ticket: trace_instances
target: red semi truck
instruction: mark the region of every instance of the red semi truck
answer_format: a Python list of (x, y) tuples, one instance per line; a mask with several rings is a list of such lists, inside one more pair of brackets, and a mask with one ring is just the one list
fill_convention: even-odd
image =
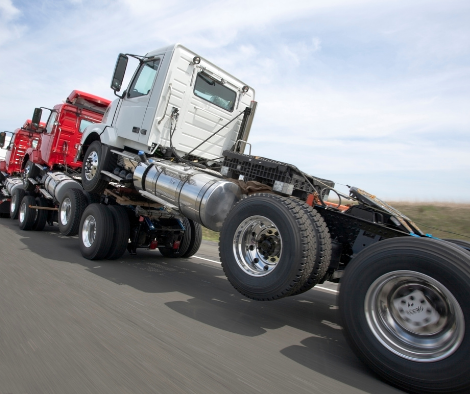
[[(81, 170), (82, 162), (73, 162), (84, 129), (91, 124), (98, 123), (102, 120), (103, 115), (110, 103), (107, 99), (74, 89), (64, 103), (55, 105), (53, 109), (48, 109), (50, 114), (46, 122), (34, 123), (28, 120), (23, 127), (15, 132), (10, 142), (5, 161), (0, 163), (1, 174), (0, 179), (4, 186), (1, 192), (0, 213), (5, 214), (9, 212), (12, 219), (17, 217), (19, 207), (17, 203), (23, 198), (25, 192), (34, 191), (35, 185), (27, 179), (34, 177), (42, 170), (59, 170), (69, 174), (75, 174)], [(35, 111), (40, 120), (42, 109), (40, 108)], [(5, 135), (0, 140), (0, 148), (4, 142)]]

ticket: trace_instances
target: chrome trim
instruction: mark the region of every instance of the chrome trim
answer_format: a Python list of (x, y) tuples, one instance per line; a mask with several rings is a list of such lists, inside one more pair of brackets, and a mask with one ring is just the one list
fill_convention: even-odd
[(442, 283), (431, 277), (419, 272), (403, 270), (386, 273), (372, 283), (367, 292), (364, 303), (366, 319), (370, 329), (375, 337), (389, 350), (402, 358), (418, 362), (433, 362), (447, 358), (456, 351), (462, 342), (465, 331), (465, 324), (463, 312), (458, 302), (452, 294)]

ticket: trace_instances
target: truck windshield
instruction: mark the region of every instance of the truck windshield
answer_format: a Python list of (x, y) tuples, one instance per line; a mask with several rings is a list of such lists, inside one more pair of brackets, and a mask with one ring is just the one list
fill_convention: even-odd
[(132, 83), (129, 89), (128, 96), (130, 98), (142, 96), (147, 95), (150, 91), (153, 85), (160, 61), (160, 58), (155, 60), (143, 63), (140, 67), (135, 78)]
[(95, 123), (93, 122), (85, 119), (81, 119), (80, 121), (79, 130), (80, 133), (84, 133), (82, 132), (90, 125)]
[(207, 74), (203, 72), (200, 72), (197, 77), (194, 90), (195, 95), (220, 107), (230, 112), (233, 111), (236, 98), (236, 92), (228, 88), (218, 81), (213, 79)]

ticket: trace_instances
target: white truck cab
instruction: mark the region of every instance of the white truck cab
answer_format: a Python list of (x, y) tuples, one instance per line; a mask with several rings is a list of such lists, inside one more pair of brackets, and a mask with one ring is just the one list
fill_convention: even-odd
[[(162, 152), (171, 147), (179, 154), (188, 154), (208, 160), (220, 158), (223, 151), (232, 147), (236, 141), (242, 120), (241, 113), (255, 100), (255, 91), (243, 82), (180, 44), (175, 44), (148, 53), (144, 56), (137, 57), (140, 63), (133, 76), (127, 89), (113, 102), (104, 116), (102, 123), (92, 125), (84, 131), (79, 154), (83, 155), (87, 147), (95, 140), (100, 140), (103, 145), (120, 149), (130, 149), (152, 154), (158, 149)], [(111, 86), (115, 92), (119, 92), (129, 56), (121, 54), (118, 58)], [(222, 127), (221, 131), (200, 146), (202, 142)]]

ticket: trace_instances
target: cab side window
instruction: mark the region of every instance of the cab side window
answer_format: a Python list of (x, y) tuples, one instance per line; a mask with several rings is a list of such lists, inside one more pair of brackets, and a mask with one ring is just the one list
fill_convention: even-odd
[(149, 94), (154, 82), (160, 62), (160, 58), (155, 60), (143, 63), (140, 67), (135, 78), (130, 86), (128, 94), (128, 98), (132, 98), (142, 96)]
[(55, 112), (52, 112), (47, 123), (46, 127), (46, 131), (49, 135), (51, 133), (54, 126), (55, 122), (57, 118), (57, 112), (53, 111)]

